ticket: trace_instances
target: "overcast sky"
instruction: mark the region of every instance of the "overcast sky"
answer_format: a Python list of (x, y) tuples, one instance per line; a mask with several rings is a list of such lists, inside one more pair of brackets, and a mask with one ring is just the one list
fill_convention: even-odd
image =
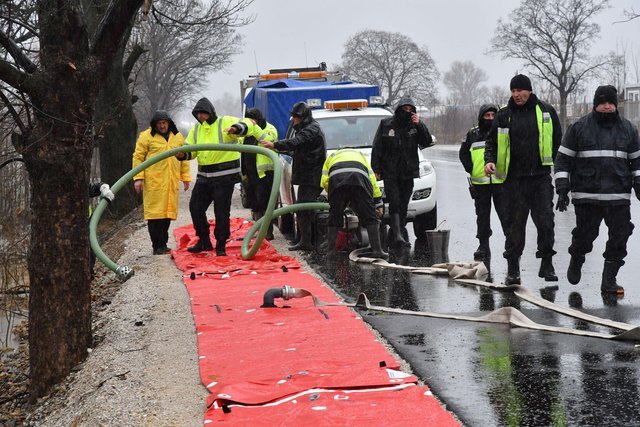
[[(490, 75), (487, 85), (504, 85), (507, 89), (510, 78), (518, 71), (524, 71), (518, 61), (502, 60), (494, 55), (487, 54), (499, 18), (507, 19), (509, 14), (519, 3), (514, 0), (494, 0), (485, 2), (476, 0), (450, 0), (440, 1), (418, 0), (322, 0), (316, 1), (256, 0), (246, 11), (256, 17), (253, 23), (240, 29), (246, 40), (241, 54), (237, 55), (228, 70), (211, 74), (209, 86), (202, 95), (214, 99), (221, 98), (226, 91), (239, 99), (239, 81), (250, 75), (276, 68), (315, 66), (324, 61), (329, 66), (340, 63), (345, 41), (359, 30), (371, 29), (402, 33), (410, 38), (419, 46), (426, 46), (441, 74), (448, 70), (452, 62), (470, 60)], [(612, 0), (613, 7), (599, 15), (596, 21), (601, 25), (601, 37), (594, 45), (592, 53), (605, 53), (616, 50), (616, 44), (624, 44), (640, 57), (640, 19), (625, 23), (613, 23), (623, 19), (623, 10), (633, 8), (640, 12), (640, 0)], [(442, 99), (447, 95), (445, 87), (439, 83), (439, 95)]]

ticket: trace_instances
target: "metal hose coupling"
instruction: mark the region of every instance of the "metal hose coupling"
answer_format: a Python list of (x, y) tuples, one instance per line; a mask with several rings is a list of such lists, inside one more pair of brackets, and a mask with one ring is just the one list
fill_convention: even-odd
[(295, 288), (287, 285), (285, 285), (280, 288), (271, 288), (266, 291), (263, 297), (263, 303), (260, 308), (272, 308), (277, 307), (274, 303), (274, 298), (281, 298), (286, 301), (293, 298), (302, 298), (311, 295), (311, 293), (304, 289)]
[(124, 283), (125, 282), (134, 275), (134, 270), (127, 266), (119, 266), (116, 271), (116, 275), (119, 280)]

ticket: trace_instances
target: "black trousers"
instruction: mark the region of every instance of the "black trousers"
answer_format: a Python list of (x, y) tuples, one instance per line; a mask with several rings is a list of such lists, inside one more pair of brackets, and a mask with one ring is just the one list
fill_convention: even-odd
[(254, 184), (254, 203), (251, 207), (253, 211), (264, 213), (266, 210), (271, 192), (273, 181), (273, 172), (267, 171), (264, 178), (258, 179)]
[(170, 225), (171, 219), (167, 218), (163, 219), (156, 219), (148, 220), (148, 229), (152, 244), (153, 250), (161, 249), (166, 247), (168, 242), (168, 232)]
[(409, 202), (413, 193), (413, 188), (414, 182), (412, 178), (410, 179), (384, 179), (384, 189), (386, 200), (389, 205), (389, 214), (399, 214), (403, 226), (406, 220), (408, 205)]
[(476, 185), (472, 188), (475, 194), (474, 200), (476, 215), (477, 233), (476, 237), (480, 240), (488, 239), (492, 234), (491, 223), (491, 214), (492, 200), (494, 205), (503, 229), (504, 230), (506, 224), (504, 210), (504, 190), (501, 184), (495, 185), (490, 184), (486, 185)]
[(194, 187), (189, 204), (190, 213), (196, 234), (200, 239), (204, 239), (209, 238), (209, 234), (210, 226), (206, 216), (206, 211), (211, 204), (214, 204), (215, 225), (214, 232), (216, 242), (225, 242), (230, 236), (230, 213), (232, 196), (235, 184), (231, 182), (218, 183), (211, 179), (204, 179), (198, 178)]
[(629, 205), (622, 205), (606, 206), (594, 204), (575, 204), (576, 226), (572, 231), (572, 242), (569, 248), (569, 253), (573, 256), (583, 256), (592, 251), (594, 240), (598, 237), (601, 222), (603, 218), (608, 229), (608, 238), (603, 256), (605, 260), (618, 262), (622, 266), (627, 253), (626, 247), (629, 238), (632, 234), (634, 226), (631, 220)]
[(375, 211), (375, 206), (372, 198), (367, 196), (366, 192), (362, 187), (355, 185), (344, 185), (330, 192), (328, 200), (330, 206), (329, 213), (328, 226), (343, 227), (343, 213), (346, 206), (349, 202), (351, 208), (355, 211), (362, 226), (366, 227), (377, 222)]
[(537, 230), (537, 247), (536, 258), (552, 257), (556, 253), (553, 249), (554, 243), (553, 187), (550, 174), (535, 176), (508, 178), (504, 185), (505, 220), (507, 225), (505, 230), (505, 248), (504, 257), (508, 259), (519, 258), (522, 254), (525, 246), (526, 226), (530, 213)]
[[(298, 227), (301, 235), (306, 243), (311, 240), (314, 211), (302, 211), (296, 213)], [(321, 194), (322, 188), (318, 185), (300, 184), (297, 193), (296, 203), (317, 202), (317, 198)]]

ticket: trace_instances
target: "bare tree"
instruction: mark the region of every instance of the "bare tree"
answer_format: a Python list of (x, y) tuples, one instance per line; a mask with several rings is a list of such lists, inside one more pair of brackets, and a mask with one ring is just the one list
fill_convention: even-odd
[(158, 108), (176, 112), (196, 91), (201, 90), (207, 74), (224, 69), (231, 62), (234, 55), (241, 53), (242, 37), (235, 30), (252, 22), (253, 17), (243, 17), (242, 13), (254, 0), (239, 0), (206, 2), (199, 0), (165, 0), (156, 4), (152, 7), (152, 19), (136, 28), (133, 38), (135, 42), (145, 50), (144, 61), (140, 61), (135, 73), (134, 90), (139, 99), (136, 107), (140, 117), (146, 121)]
[(448, 71), (444, 73), (443, 82), (450, 94), (450, 100), (453, 105), (467, 105), (476, 106), (483, 102), (487, 90), (481, 84), (489, 79), (485, 71), (479, 68), (471, 61), (454, 61)]
[(430, 104), (432, 99), (436, 96), (435, 84), (439, 77), (439, 73), (426, 47), (419, 48), (409, 37), (398, 33), (370, 30), (364, 30), (349, 38), (344, 47), (340, 69), (351, 79), (363, 83), (378, 85), (390, 104), (396, 103), (402, 95), (410, 94), (415, 102), (424, 105)]
[[(31, 399), (44, 395), (50, 386), (66, 376), (74, 366), (84, 359), (91, 344), (91, 332), (89, 246), (87, 235), (88, 196), (87, 191), (94, 138), (94, 102), (111, 70), (118, 51), (143, 0), (113, 0), (101, 5), (94, 1), (70, 0), (40, 0), (36, 2), (4, 2), (0, 22), (0, 51), (8, 60), (0, 62), (0, 81), (25, 103), (30, 110), (27, 119), (5, 101), (5, 106), (18, 127), (12, 136), (14, 147), (23, 157), (30, 181), (32, 215), (38, 219), (32, 222), (28, 261), (30, 290), (29, 311), (29, 338)], [(14, 7), (35, 5), (35, 14), (17, 23)], [(36, 42), (25, 43), (23, 36)], [(21, 26), (21, 31), (15, 31), (13, 26)]]
[(496, 85), (487, 88), (486, 96), (487, 94), (487, 101), (496, 105), (501, 108), (506, 105), (511, 95), (508, 89), (508, 87)]
[(593, 18), (608, 7), (608, 0), (523, 0), (519, 7), (511, 13), (508, 22), (500, 19), (496, 27), (495, 35), (491, 42), (492, 50), (501, 54), (503, 58), (514, 58), (523, 60), (532, 75), (550, 83), (559, 94), (559, 118), (564, 127), (566, 120), (566, 105), (568, 95), (575, 90), (581, 80), (587, 78), (607, 62), (606, 56), (590, 57), (589, 52), (592, 43), (600, 33), (600, 26), (593, 22)]

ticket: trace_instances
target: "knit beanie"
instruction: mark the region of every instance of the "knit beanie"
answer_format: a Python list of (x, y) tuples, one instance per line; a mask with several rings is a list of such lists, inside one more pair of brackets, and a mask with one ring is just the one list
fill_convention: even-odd
[(611, 85), (604, 85), (598, 87), (595, 92), (593, 103), (594, 108), (600, 104), (604, 102), (608, 102), (615, 105), (617, 108), (618, 100), (617, 91), (615, 87)]
[(518, 74), (511, 79), (510, 84), (510, 90), (517, 89), (532, 91), (532, 87), (530, 79), (525, 75), (521, 74)]

